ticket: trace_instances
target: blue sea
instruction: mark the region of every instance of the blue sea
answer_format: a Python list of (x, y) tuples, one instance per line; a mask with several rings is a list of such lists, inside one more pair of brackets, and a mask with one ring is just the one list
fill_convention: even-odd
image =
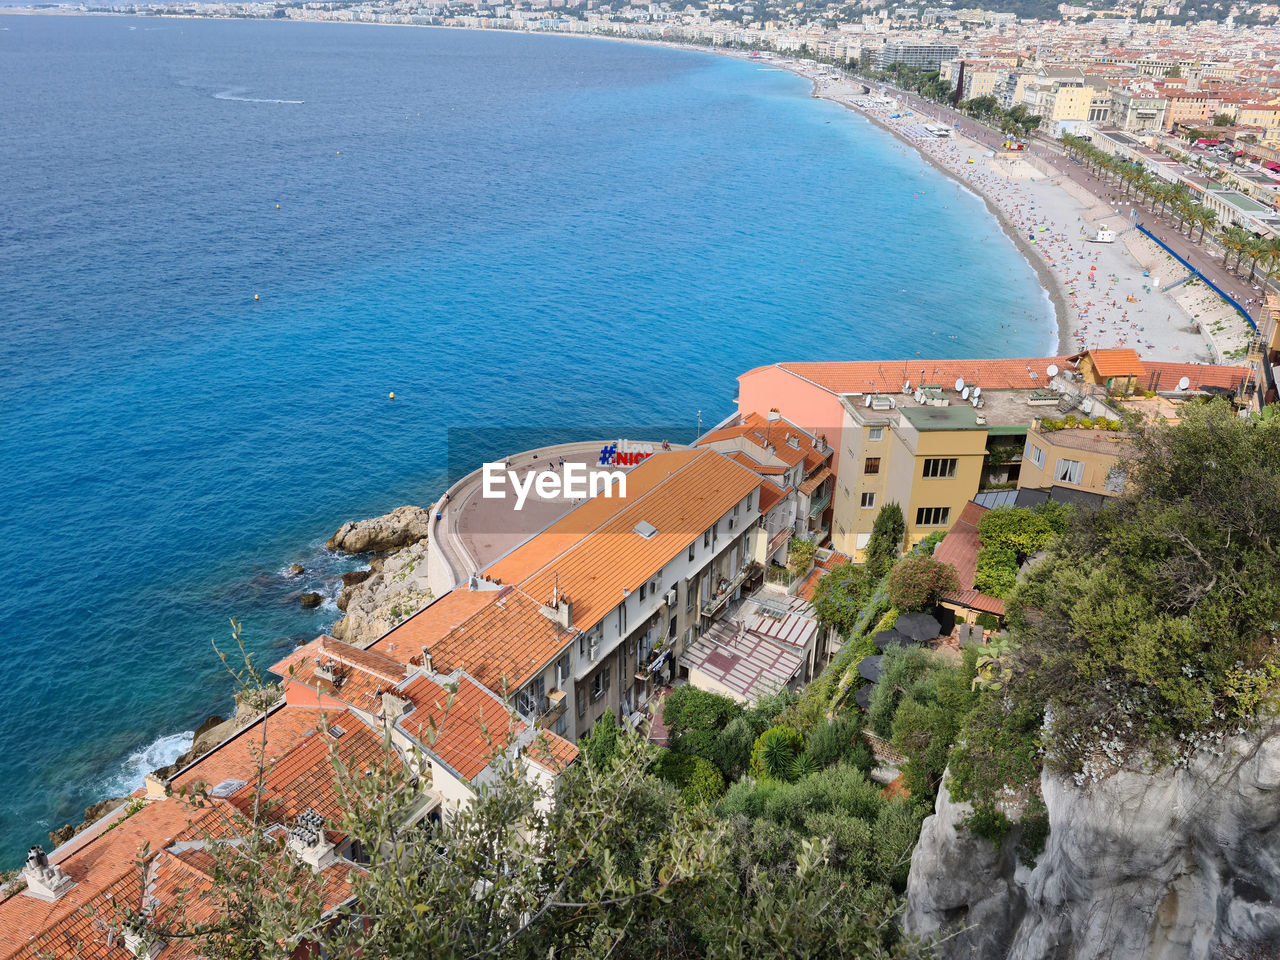
[[(450, 429), (520, 427), (572, 436), (580, 424), (695, 426), (730, 413), (739, 372), (774, 360), (1027, 355), (1052, 347), (1051, 308), (1033, 273), (981, 203), (861, 117), (811, 96), (808, 82), (766, 64), (609, 41), (497, 33), (273, 22), (0, 16), (0, 474), (3, 661), (8, 684), (0, 703), (0, 867), (97, 800), (138, 786), (142, 773), (175, 757), (205, 715), (229, 710), (232, 685), (213, 652), (235, 618), (266, 663), (331, 624), (337, 609), (300, 610), (300, 591), (336, 594), (335, 576), (360, 561), (325, 555), (322, 542), (341, 522), (436, 498), (445, 480)], [(309, 569), (299, 580), (284, 575), (295, 561)]]

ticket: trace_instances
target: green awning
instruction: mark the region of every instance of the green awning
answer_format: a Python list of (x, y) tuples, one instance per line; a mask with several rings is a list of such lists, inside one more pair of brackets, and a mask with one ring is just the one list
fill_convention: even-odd
[(988, 427), (988, 436), (1022, 436), (1026, 435), (1029, 429), (1029, 425), (1025, 424), (1014, 424), (1012, 425), (992, 425)]

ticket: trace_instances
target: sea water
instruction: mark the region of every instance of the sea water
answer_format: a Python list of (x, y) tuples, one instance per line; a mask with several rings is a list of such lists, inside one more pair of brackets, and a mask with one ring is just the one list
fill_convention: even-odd
[[(236, 617), (265, 665), (335, 619), (336, 576), (359, 561), (325, 554), (322, 542), (342, 521), (437, 497), (445, 478), (447, 432), (454, 426), (517, 426), (573, 432), (574, 424), (706, 425), (731, 412), (738, 373), (779, 360), (1029, 355), (1051, 347), (1050, 307), (1032, 272), (979, 201), (859, 116), (811, 96), (808, 81), (752, 62), (635, 44), (514, 34), (300, 23), (7, 16), (0, 45), (0, 467), (3, 695), (0, 699), (0, 867), (94, 801), (137, 787), (143, 773), (181, 753), (203, 716), (228, 710), (232, 684), (213, 653)], [(301, 610), (298, 595), (315, 589), (327, 597), (319, 610)]]

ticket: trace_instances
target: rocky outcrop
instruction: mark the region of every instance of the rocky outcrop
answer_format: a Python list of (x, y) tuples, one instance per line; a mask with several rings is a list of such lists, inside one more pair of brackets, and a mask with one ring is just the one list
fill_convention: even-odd
[(53, 848), (60, 846), (68, 840), (89, 827), (116, 808), (127, 802), (128, 797), (117, 797), (103, 800), (91, 805), (85, 809), (84, 818), (79, 825), (67, 824), (60, 828), (49, 832), (48, 837)]
[(357, 645), (367, 644), (405, 620), (427, 604), (433, 598), (428, 585), (427, 543), (421, 540), (387, 557), (376, 560), (371, 566), (368, 577), (361, 582), (345, 586), (338, 600), (338, 605), (346, 615), (334, 624), (331, 633), (335, 638)]
[(926, 820), (912, 860), (904, 925), (913, 934), (942, 940), (937, 956), (951, 960), (1105, 960), (1215, 960), (1239, 956), (1272, 956), (1280, 938), (1280, 732), (1227, 739), (1217, 751), (1201, 750), (1185, 768), (1148, 773), (1123, 771), (1086, 788), (1045, 772), (1040, 783), (1050, 820), (1050, 837), (1033, 870), (1016, 864), (1011, 837), (999, 851), (962, 826), (969, 809), (941, 790), (933, 816)]
[(386, 515), (361, 521), (344, 523), (325, 544), (327, 549), (349, 553), (383, 552), (397, 550), (426, 539), (429, 531), (430, 511), (421, 507), (409, 505), (400, 507)]
[(300, 599), (300, 604), (305, 609), (311, 609), (319, 607), (324, 601), (323, 595), (315, 592), (303, 593)]

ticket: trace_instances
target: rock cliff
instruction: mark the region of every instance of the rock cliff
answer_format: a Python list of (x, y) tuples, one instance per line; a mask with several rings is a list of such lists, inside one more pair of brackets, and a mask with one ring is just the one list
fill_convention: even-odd
[(375, 518), (343, 524), (325, 544), (326, 549), (349, 553), (384, 552), (397, 550), (426, 539), (429, 531), (430, 509), (408, 505), (400, 507), (388, 514)]
[(345, 616), (336, 622), (330, 632), (335, 638), (357, 645), (363, 645), (375, 639), (403, 621), (427, 604), (433, 596), (428, 585), (427, 543), (420, 540), (384, 558), (376, 559), (371, 566), (371, 574), (367, 579), (344, 587), (338, 601), (339, 607), (345, 611)]
[(961, 825), (970, 811), (942, 789), (912, 857), (904, 925), (913, 934), (942, 940), (937, 954), (946, 960), (1086, 960), (1219, 960), (1280, 957), (1280, 730), (1232, 738), (1215, 751), (1201, 750), (1185, 768), (1154, 773), (1121, 772), (1086, 788), (1046, 772), (1040, 781), (1052, 832), (1033, 870), (1017, 863), (1011, 836), (999, 850)]

